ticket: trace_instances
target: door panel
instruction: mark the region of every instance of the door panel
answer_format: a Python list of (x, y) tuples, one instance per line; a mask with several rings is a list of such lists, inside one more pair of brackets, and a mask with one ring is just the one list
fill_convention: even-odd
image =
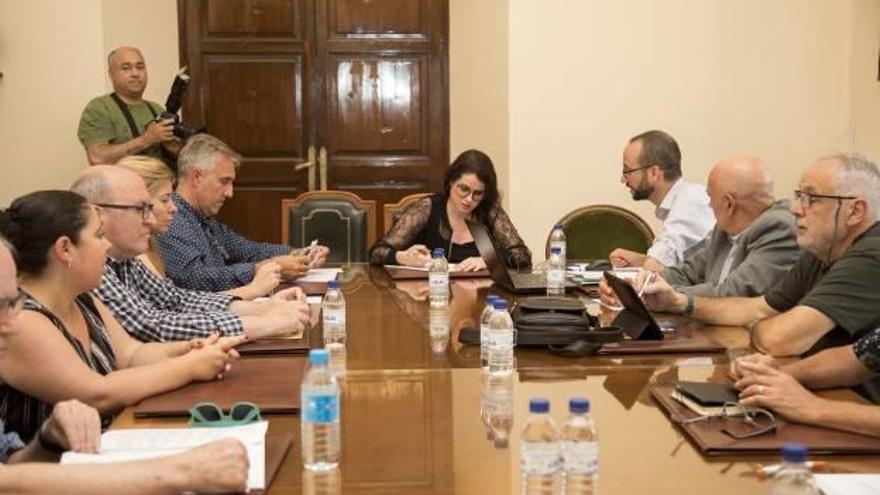
[(214, 35), (235, 34), (293, 34), (299, 39), (299, 25), (295, 22), (300, 16), (297, 8), (301, 3), (290, 0), (209, 0), (206, 5), (206, 33)]
[(421, 0), (387, 0), (375, 1), (353, 0), (330, 0), (329, 7), (329, 30), (331, 37), (342, 36), (356, 37), (361, 36), (375, 37), (382, 36), (417, 35), (417, 37), (427, 37), (427, 32), (425, 28), (424, 15), (426, 11), (426, 2)]

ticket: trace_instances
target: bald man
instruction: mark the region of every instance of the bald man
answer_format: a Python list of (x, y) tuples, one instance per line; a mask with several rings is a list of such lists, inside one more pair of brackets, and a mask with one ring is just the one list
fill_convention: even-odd
[[(748, 297), (761, 295), (793, 265), (801, 254), (796, 239), (794, 216), (789, 211), (790, 203), (786, 200), (774, 201), (772, 176), (761, 158), (747, 156), (733, 156), (722, 160), (715, 165), (709, 175), (707, 191), (716, 224), (706, 244), (678, 265), (663, 269), (659, 274), (680, 293), (696, 296), (729, 296)], [(613, 302), (613, 293), (603, 284), (602, 293), (607, 302)]]
[[(156, 120), (165, 110), (157, 103), (145, 100), (143, 96), (148, 80), (146, 64), (140, 50), (132, 47), (119, 47), (108, 54), (108, 73), (114, 89), (113, 93), (95, 98), (89, 102), (82, 113), (78, 131), (78, 136), (85, 149), (90, 164), (111, 164), (128, 155), (147, 155), (162, 160), (167, 153), (176, 158), (182, 145), (172, 134), (173, 124), (172, 119)], [(174, 161), (167, 159), (168, 164)]]

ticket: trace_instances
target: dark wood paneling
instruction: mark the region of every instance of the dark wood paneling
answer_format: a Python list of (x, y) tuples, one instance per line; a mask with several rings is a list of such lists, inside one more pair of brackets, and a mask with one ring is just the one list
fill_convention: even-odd
[(424, 37), (427, 33), (424, 24), (425, 1), (419, 0), (381, 0), (377, 1), (361, 0), (329, 0), (329, 31), (333, 37), (339, 35), (345, 36), (418, 34)]
[(297, 19), (299, 13), (297, 7), (299, 3), (292, 0), (208, 0), (206, 4), (206, 34), (214, 35), (233, 34), (287, 34), (298, 38), (299, 33)]

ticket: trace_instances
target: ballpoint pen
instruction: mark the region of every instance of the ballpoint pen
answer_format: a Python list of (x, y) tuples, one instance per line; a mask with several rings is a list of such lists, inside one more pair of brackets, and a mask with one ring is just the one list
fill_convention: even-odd
[(647, 276), (640, 289), (637, 294), (639, 298), (641, 298), (644, 290), (647, 286), (651, 284), (656, 276), (657, 272), (651, 271)]

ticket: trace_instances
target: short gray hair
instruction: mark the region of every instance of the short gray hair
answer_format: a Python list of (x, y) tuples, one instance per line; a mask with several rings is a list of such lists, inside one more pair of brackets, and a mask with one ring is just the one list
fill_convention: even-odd
[(211, 135), (202, 133), (191, 137), (181, 151), (178, 158), (178, 178), (186, 178), (192, 170), (197, 169), (203, 171), (208, 171), (212, 169), (214, 165), (214, 156), (219, 154), (227, 157), (233, 161), (236, 170), (240, 169), (242, 157), (222, 141)]
[(837, 193), (841, 195), (851, 195), (864, 199), (868, 205), (869, 220), (874, 221), (880, 219), (880, 170), (876, 164), (860, 153), (837, 153), (823, 157), (820, 161), (829, 160), (835, 160), (839, 165), (837, 180)]
[(90, 168), (85, 171), (70, 187), (70, 191), (77, 193), (85, 198), (89, 202), (93, 204), (100, 203), (104, 203), (112, 201), (111, 188), (105, 174)]

